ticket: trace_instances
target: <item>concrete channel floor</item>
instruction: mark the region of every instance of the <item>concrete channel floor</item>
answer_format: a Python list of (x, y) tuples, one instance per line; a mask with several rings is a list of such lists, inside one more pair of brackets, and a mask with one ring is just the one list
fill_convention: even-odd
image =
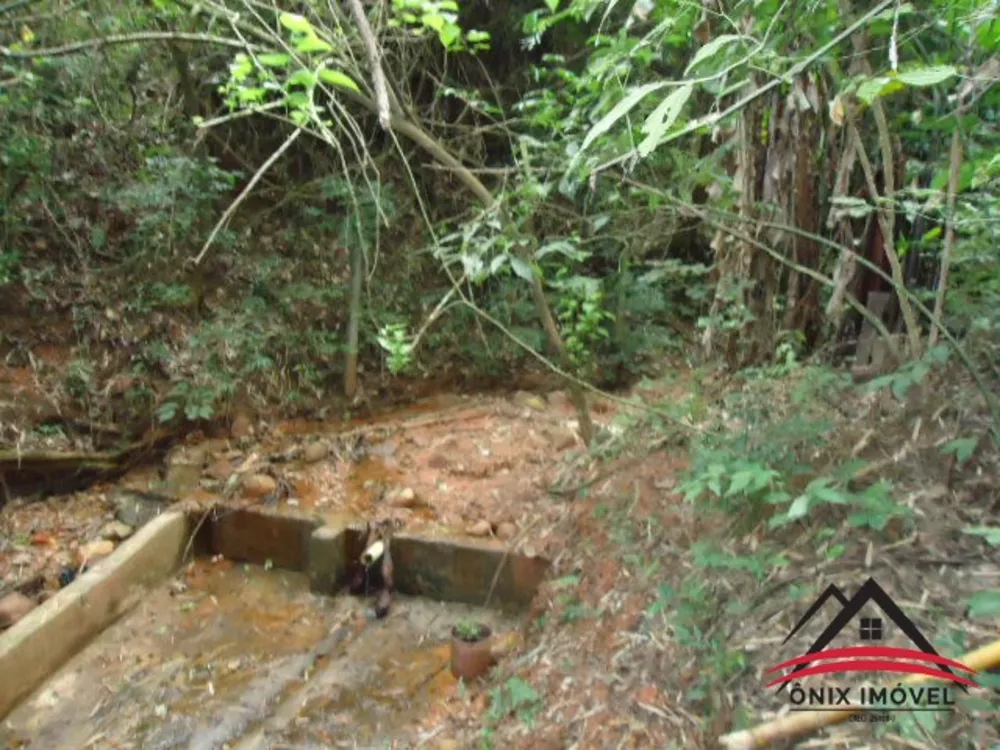
[(380, 621), (364, 618), (371, 601), (348, 596), (324, 597), (311, 594), (306, 574), (203, 558), (152, 591), (135, 609), (97, 637), (22, 704), (0, 725), (0, 748), (46, 750), (69, 748), (164, 750), (168, 748), (258, 750), (269, 748), (386, 748), (392, 739), (412, 732), (438, 696), (455, 687), (448, 668), (448, 635), (454, 622), (473, 615), (499, 632), (517, 627), (517, 621), (497, 611), (410, 597), (397, 596), (389, 617)]

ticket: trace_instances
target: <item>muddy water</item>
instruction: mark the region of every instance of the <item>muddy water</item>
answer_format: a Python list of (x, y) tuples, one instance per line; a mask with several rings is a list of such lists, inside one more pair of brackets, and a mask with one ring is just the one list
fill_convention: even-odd
[(410, 732), (435, 702), (456, 685), (448, 670), (447, 634), (456, 621), (471, 614), (501, 631), (516, 625), (495, 612), (399, 596), (388, 619), (375, 622), (365, 614), (370, 602), (350, 597), (325, 598), (311, 595), (305, 575), (219, 561), (200, 560), (150, 594), (137, 609), (102, 634), (15, 711), (0, 729), (0, 747), (52, 750), (59, 748), (138, 748), (142, 750), (295, 747), (383, 747), (387, 741)]

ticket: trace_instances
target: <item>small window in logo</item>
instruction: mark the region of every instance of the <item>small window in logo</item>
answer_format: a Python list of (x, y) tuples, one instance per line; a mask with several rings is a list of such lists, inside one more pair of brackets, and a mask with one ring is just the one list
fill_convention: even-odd
[(880, 641), (883, 637), (883, 624), (881, 618), (860, 618), (860, 639), (863, 641)]

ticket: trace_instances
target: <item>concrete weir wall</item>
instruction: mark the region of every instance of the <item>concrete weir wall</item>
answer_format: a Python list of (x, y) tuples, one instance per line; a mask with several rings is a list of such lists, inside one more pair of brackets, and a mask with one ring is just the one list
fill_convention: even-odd
[[(505, 609), (527, 608), (548, 571), (549, 561), (541, 557), (506, 552), (501, 543), (473, 542), (400, 533), (392, 536), (391, 545), (396, 590), (403, 594), (483, 606), (495, 578), (490, 605)], [(362, 551), (364, 529), (356, 526), (327, 526), (313, 516), (255, 508), (220, 512), (207, 531), (207, 544), (211, 552), (230, 559), (262, 564), (269, 560), (275, 566), (306, 572), (316, 593), (335, 594), (344, 586), (349, 561), (356, 560)]]
[[(345, 584), (349, 564), (362, 553), (364, 529), (348, 525), (333, 526), (306, 514), (258, 508), (242, 509), (219, 506), (202, 522), (181, 513), (167, 513), (154, 519), (112, 553), (0, 636), (0, 721), (106, 628), (136, 605), (149, 590), (177, 571), (187, 552), (217, 554), (236, 561), (264, 564), (308, 573), (313, 591), (327, 596), (339, 593)], [(483, 606), (492, 588), (489, 605), (499, 609), (520, 610), (528, 605), (549, 569), (549, 562), (542, 557), (508, 553), (500, 543), (471, 542), (399, 533), (390, 539), (396, 590), (403, 594)]]
[(0, 636), (0, 720), (7, 716), (21, 701), (37, 688), (89, 642), (139, 601), (148, 587), (159, 583), (179, 566), (190, 535), (190, 521), (185, 514), (168, 513), (154, 519), (121, 545), (113, 554), (99, 562)]

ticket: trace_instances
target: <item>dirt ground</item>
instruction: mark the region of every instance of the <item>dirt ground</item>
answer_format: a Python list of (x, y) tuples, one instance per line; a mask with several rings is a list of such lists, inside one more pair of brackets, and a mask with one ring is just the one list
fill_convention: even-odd
[[(550, 548), (551, 527), (564, 516), (568, 508), (545, 491), (563, 464), (582, 449), (570, 406), (559, 391), (544, 397), (521, 392), (510, 398), (441, 397), (372, 423), (362, 448), (352, 451), (337, 451), (335, 435), (344, 425), (298, 422), (252, 425), (261, 438), (191, 440), (172, 454), (165, 472), (149, 466), (133, 471), (118, 482), (98, 484), (85, 491), (41, 501), (16, 499), (0, 515), (0, 592), (15, 587), (53, 591), (59, 587), (59, 573), (77, 566), (112, 533), (121, 490), (160, 493), (171, 483), (172, 466), (180, 479), (173, 490), (195, 504), (207, 504), (227, 493), (225, 483), (240, 469), (248, 478), (230, 499), (250, 505), (267, 502), (324, 516), (366, 520), (375, 516), (398, 518), (407, 530), (524, 540), (529, 526), (531, 544), (538, 553)], [(268, 457), (298, 450), (308, 454), (255, 472), (254, 466), (268, 463)], [(607, 423), (613, 414), (605, 407), (596, 419)], [(273, 493), (279, 483), (287, 491)], [(320, 453), (310, 454), (311, 447), (320, 447)], [(96, 551), (107, 553), (108, 544)]]
[[(1000, 558), (962, 527), (996, 518), (995, 490), (982, 487), (983, 462), (942, 490), (918, 470), (938, 453), (915, 452), (897, 464), (914, 469), (899, 487), (916, 516), (910, 525), (879, 535), (863, 534), (841, 522), (819, 547), (814, 535), (795, 527), (769, 535), (741, 531), (730, 517), (704, 512), (676, 492), (688, 455), (651, 432), (615, 449), (624, 407), (613, 400), (596, 403), (594, 413), (612, 447), (600, 461), (584, 454), (571, 409), (563, 393), (442, 398), (384, 418), (345, 439), (311, 423), (254, 424), (255, 436), (204, 441), (184, 447), (198, 455), (192, 501), (202, 503), (226, 493), (230, 477), (241, 468), (258, 479), (234, 490), (248, 504), (271, 502), (328, 516), (363, 518), (393, 516), (410, 529), (437, 533), (499, 536), (518, 548), (550, 557), (554, 571), (533, 604), (524, 647), (504, 660), (489, 683), (446, 688), (426, 706), (410, 745), (430, 748), (503, 747), (534, 748), (716, 747), (718, 735), (774, 717), (781, 709), (763, 687), (763, 672), (778, 661), (778, 647), (812, 597), (832, 582), (853, 592), (868, 575), (883, 581), (921, 629), (954, 658), (997, 637), (997, 619), (962, 620), (953, 603), (1000, 584)], [(80, 547), (99, 539), (116, 512), (113, 486), (98, 486), (74, 496), (13, 505), (0, 513), (0, 571), (5, 587), (41, 576), (50, 589), (60, 569), (78, 559)], [(813, 747), (944, 747), (941, 737), (966, 737), (969, 747), (988, 748), (1000, 740), (988, 710), (971, 704), (932, 740), (927, 727), (847, 725), (810, 742)], [(705, 562), (709, 543), (751, 554), (766, 540), (783, 550), (762, 573)], [(711, 610), (684, 622), (683, 598), (668, 598), (693, 583)], [(678, 402), (688, 392), (682, 379), (644, 389), (645, 401)], [(126, 477), (116, 488), (156, 489), (164, 480), (148, 468)], [(869, 445), (891, 456), (899, 436), (887, 427)], [(289, 458), (254, 476), (253, 460), (284, 453)], [(551, 492), (573, 486), (575, 493)]]

